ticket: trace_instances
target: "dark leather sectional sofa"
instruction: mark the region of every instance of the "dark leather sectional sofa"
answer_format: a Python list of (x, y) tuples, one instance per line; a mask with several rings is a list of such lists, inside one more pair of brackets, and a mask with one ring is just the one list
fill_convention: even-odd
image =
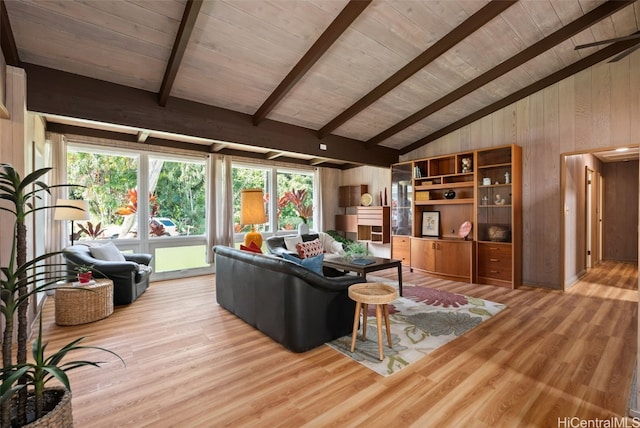
[(273, 255), (256, 254), (223, 246), (215, 246), (216, 292), (217, 302), (222, 306), (293, 352), (305, 352), (333, 339), (351, 334), (356, 303), (348, 297), (348, 287), (353, 284), (367, 281), (357, 276), (345, 276), (334, 278), (328, 278), (317, 274), (295, 263)]

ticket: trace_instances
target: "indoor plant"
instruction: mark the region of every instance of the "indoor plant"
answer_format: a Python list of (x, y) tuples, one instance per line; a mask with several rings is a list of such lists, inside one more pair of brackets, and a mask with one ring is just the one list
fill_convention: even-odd
[(76, 273), (77, 271), (77, 275), (78, 281), (82, 284), (84, 284), (90, 282), (92, 278), (92, 274), (93, 266), (84, 264), (82, 265), (77, 265), (75, 268)]
[[(0, 209), (12, 214), (14, 218), (14, 231), (8, 266), (0, 268), (0, 312), (5, 320), (2, 342), (2, 360), (0, 392), (0, 426), (7, 427), (24, 425), (31, 421), (27, 419), (27, 405), (29, 401), (29, 394), (42, 400), (47, 396), (47, 392), (42, 390), (41, 386), (52, 377), (62, 380), (64, 387), (69, 391), (68, 381), (64, 372), (83, 365), (98, 365), (87, 361), (62, 364), (61, 360), (70, 351), (82, 348), (76, 345), (81, 339), (69, 344), (45, 360), (44, 353), (46, 346), (41, 341), (41, 332), (33, 348), (35, 362), (27, 362), (27, 349), (28, 327), (27, 308), (34, 295), (44, 290), (62, 279), (67, 280), (72, 279), (64, 264), (49, 261), (51, 257), (61, 254), (61, 252), (46, 253), (27, 261), (27, 233), (25, 221), (29, 215), (40, 210), (54, 208), (50, 206), (39, 206), (43, 193), (50, 193), (51, 188), (68, 186), (50, 186), (40, 180), (51, 168), (38, 169), (22, 178), (10, 164), (0, 164), (0, 199), (4, 201)], [(14, 361), (14, 336), (17, 330), (17, 348)], [(45, 278), (45, 270), (50, 274), (51, 278)], [(42, 408), (41, 402), (34, 407)]]

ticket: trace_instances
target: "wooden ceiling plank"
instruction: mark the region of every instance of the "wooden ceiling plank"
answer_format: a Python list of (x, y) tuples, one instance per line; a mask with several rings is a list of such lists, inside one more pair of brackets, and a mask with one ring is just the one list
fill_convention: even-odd
[(271, 111), (324, 54), (351, 24), (366, 8), (370, 4), (372, 0), (350, 0), (346, 6), (287, 75), (259, 108), (253, 116), (253, 124), (257, 126), (264, 120)]
[(416, 73), (497, 16), (509, 7), (517, 2), (517, 0), (502, 1), (493, 0), (478, 11), (399, 70), (329, 122), (318, 131), (319, 138), (323, 138), (327, 135), (396, 87)]
[(167, 66), (165, 72), (158, 97), (160, 105), (165, 107), (172, 88), (185, 51), (194, 27), (197, 17), (202, 5), (203, 0), (187, 0), (183, 16), (181, 21)]
[(332, 135), (323, 141), (328, 150), (320, 150), (315, 130), (266, 119), (260, 128), (252, 125), (252, 115), (174, 97), (166, 107), (159, 107), (155, 93), (73, 74), (28, 63), (23, 63), (27, 76), (27, 107), (31, 112), (52, 114), (163, 132), (265, 148), (271, 150), (306, 154), (312, 157), (322, 157), (352, 163), (387, 167), (398, 160), (398, 150), (379, 146), (366, 151), (363, 141)]
[(17, 67), (21, 67), (21, 62), (9, 19), (4, 0), (0, 0), (0, 30), (1, 48), (4, 55), (6, 64)]
[(472, 123), (481, 118), (501, 109), (541, 90), (573, 75), (632, 47), (637, 43), (634, 39), (615, 43), (592, 54), (524, 88), (455, 122), (399, 150), (401, 154), (406, 154), (450, 133)]
[(508, 72), (532, 59), (587, 28), (634, 2), (636, 0), (626, 0), (624, 1), (608, 1), (527, 48), (453, 91), (373, 137), (367, 141), (367, 148), (372, 147), (432, 114), (476, 90)]

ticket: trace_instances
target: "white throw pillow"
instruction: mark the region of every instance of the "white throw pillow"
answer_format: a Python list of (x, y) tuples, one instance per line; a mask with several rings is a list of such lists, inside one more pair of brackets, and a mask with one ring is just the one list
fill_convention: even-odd
[(298, 235), (295, 236), (285, 237), (284, 238), (285, 245), (288, 251), (295, 251), (297, 252), (296, 246), (298, 243), (302, 243), (302, 237)]
[(93, 257), (100, 260), (109, 261), (125, 261), (124, 257), (118, 248), (111, 242), (104, 245), (92, 247), (90, 248), (90, 252)]

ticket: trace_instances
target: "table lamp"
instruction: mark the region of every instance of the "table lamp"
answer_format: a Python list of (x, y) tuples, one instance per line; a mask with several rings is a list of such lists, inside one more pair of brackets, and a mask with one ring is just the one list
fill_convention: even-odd
[(74, 245), (74, 220), (89, 220), (90, 216), (88, 202), (84, 200), (77, 200), (57, 199), (54, 214), (54, 220), (71, 220), (71, 245)]
[(249, 246), (253, 241), (259, 247), (261, 247), (263, 239), (261, 234), (255, 230), (254, 224), (262, 224), (266, 222), (266, 220), (263, 193), (262, 189), (243, 189), (241, 192), (241, 204), (240, 223), (246, 225), (251, 225), (251, 230), (246, 234), (244, 244), (245, 246)]

